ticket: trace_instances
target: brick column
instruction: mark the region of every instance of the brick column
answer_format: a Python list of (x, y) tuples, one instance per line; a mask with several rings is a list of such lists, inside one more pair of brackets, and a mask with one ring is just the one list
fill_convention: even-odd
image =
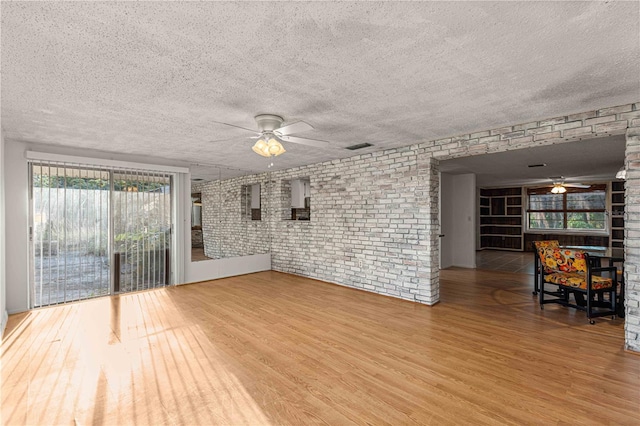
[(423, 152), (418, 155), (418, 169), (419, 189), (416, 193), (416, 198), (419, 205), (421, 229), (419, 237), (421, 247), (418, 266), (419, 289), (415, 300), (431, 305), (439, 302), (439, 236), (440, 231), (439, 220), (439, 161), (431, 156), (430, 152)]
[(625, 186), (625, 264), (625, 274), (626, 296), (625, 307), (626, 311), (625, 322), (625, 346), (628, 350), (640, 352), (640, 119), (634, 119), (626, 133), (626, 145), (625, 162), (627, 169), (627, 178)]

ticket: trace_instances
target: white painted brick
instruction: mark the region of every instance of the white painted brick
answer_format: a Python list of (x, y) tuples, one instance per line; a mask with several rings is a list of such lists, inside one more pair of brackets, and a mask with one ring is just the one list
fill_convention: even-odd
[(489, 133), (492, 135), (501, 135), (507, 133), (513, 132), (513, 126), (508, 126), (510, 127), (504, 127), (490, 130)]
[(545, 126), (541, 126), (533, 128), (527, 129), (526, 132), (527, 135), (533, 135), (541, 133), (547, 133), (553, 131), (553, 126), (551, 125), (547, 125)]
[(573, 121), (569, 122), (560, 124), (557, 124), (553, 126), (554, 130), (566, 130), (575, 128), (582, 127), (582, 121)]
[(595, 133), (606, 133), (625, 130), (627, 128), (628, 124), (627, 120), (622, 120), (618, 121), (614, 121), (596, 125), (594, 127)]
[(490, 136), (491, 135), (491, 131), (487, 130), (488, 131), (484, 131), (472, 133), (469, 136), (469, 138), (474, 139), (482, 137)]
[(540, 141), (553, 139), (557, 139), (561, 138), (561, 133), (560, 131), (556, 131), (554, 132), (537, 134), (533, 137), (535, 141)]
[(547, 119), (540, 121), (540, 127), (546, 126), (549, 125), (555, 125), (566, 122), (566, 117), (557, 117), (555, 118)]
[(563, 132), (563, 136), (566, 138), (570, 138), (586, 136), (591, 135), (593, 134), (593, 130), (592, 126), (586, 126), (582, 127), (565, 130)]
[[(205, 205), (203, 219), (210, 224), (220, 221), (224, 231), (215, 230), (208, 224), (205, 233), (210, 252), (223, 249), (238, 253), (244, 250), (265, 250), (271, 248), (273, 270), (293, 273), (386, 295), (432, 305), (439, 301), (438, 240), (439, 179), (438, 166), (441, 160), (485, 153), (527, 148), (592, 137), (598, 133), (625, 132), (628, 140), (627, 161), (629, 168), (626, 249), (629, 308), (640, 310), (640, 191), (640, 120), (637, 103), (576, 114), (438, 139), (407, 147), (382, 151), (264, 174), (232, 179), (221, 184), (222, 191), (216, 191), (215, 185), (207, 184), (202, 188), (203, 202), (221, 200), (222, 211), (218, 213)], [(283, 220), (290, 212), (286, 205), (289, 189), (281, 182), (303, 176), (312, 179), (311, 222)], [(241, 185), (260, 182), (270, 191), (263, 199), (263, 221), (249, 225), (239, 220), (239, 194)], [(640, 351), (640, 314), (634, 311), (627, 316), (626, 345)], [(244, 232), (248, 239), (241, 247), (233, 247), (243, 240), (237, 237)]]
[(632, 111), (633, 109), (633, 105), (631, 104), (626, 104), (628, 105), (615, 106), (617, 107), (604, 108), (597, 111), (598, 112), (598, 116), (608, 116), (614, 114), (622, 113)]
[(531, 122), (529, 123), (521, 124), (513, 126), (513, 131), (525, 130), (525, 131), (532, 128), (536, 128), (539, 127), (539, 122)]
[(596, 118), (586, 119), (585, 121), (585, 125), (589, 126), (591, 125), (600, 124), (616, 120), (616, 116), (614, 115), (610, 115), (606, 116), (600, 116)]
[(585, 112), (576, 114), (568, 115), (567, 117), (567, 121), (582, 120), (595, 117), (597, 116), (597, 111), (587, 111), (589, 112)]

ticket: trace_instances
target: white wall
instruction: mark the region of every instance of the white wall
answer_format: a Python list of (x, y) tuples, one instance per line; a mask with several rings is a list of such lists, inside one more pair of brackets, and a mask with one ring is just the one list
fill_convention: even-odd
[(0, 125), (0, 337), (3, 334), (5, 329), (7, 320), (6, 299), (6, 264), (5, 260), (6, 246), (5, 241), (6, 237), (5, 226), (5, 198), (4, 194), (5, 182), (5, 169), (4, 165), (5, 149), (4, 133)]
[(450, 175), (442, 172), (441, 177), (441, 216), (442, 234), (446, 235), (441, 240), (441, 268), (452, 266), (471, 268), (476, 268), (476, 201), (476, 179), (475, 174)]
[(452, 217), (454, 209), (453, 203), (454, 197), (452, 196), (453, 192), (453, 175), (445, 173), (441, 173), (440, 180), (440, 223), (441, 227), (440, 234), (445, 236), (440, 238), (440, 268), (443, 269), (453, 266), (453, 248), (452, 239), (454, 231), (454, 223)]
[[(102, 152), (37, 145), (8, 140), (4, 142), (4, 151), (1, 162), (5, 185), (5, 206), (2, 210), (5, 218), (6, 228), (0, 243), (4, 242), (11, 250), (4, 252), (6, 264), (12, 266), (5, 270), (4, 281), (6, 285), (6, 300), (3, 293), (2, 303), (6, 303), (6, 310), (10, 314), (29, 310), (28, 295), (29, 252), (28, 243), (28, 164), (24, 154), (28, 150), (92, 158), (170, 166), (186, 166), (167, 160), (136, 156), (125, 156)], [(184, 250), (190, 246), (190, 214), (186, 213), (190, 207), (189, 175), (181, 175), (177, 180), (178, 192), (181, 201), (174, 212), (177, 222), (177, 243), (175, 249), (179, 262), (174, 275), (179, 283), (201, 281), (271, 269), (269, 253), (258, 258), (246, 257), (191, 263), (191, 250)], [(4, 274), (0, 273), (0, 284)]]
[(5, 182), (5, 239), (6, 247), (10, 247), (5, 256), (6, 265), (10, 265), (6, 270), (6, 307), (9, 314), (28, 310), (28, 176), (27, 163), (24, 156), (25, 146), (5, 140), (5, 156), (4, 160)]
[(271, 256), (268, 252), (267, 254), (260, 254), (238, 257), (207, 260), (189, 263), (186, 272), (185, 283), (190, 283), (204, 281), (232, 276), (241, 275), (256, 272), (271, 270)]

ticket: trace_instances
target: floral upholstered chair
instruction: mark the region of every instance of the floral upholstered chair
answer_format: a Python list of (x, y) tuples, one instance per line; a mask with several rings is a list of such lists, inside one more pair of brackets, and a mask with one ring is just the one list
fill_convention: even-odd
[[(557, 247), (547, 247), (539, 249), (540, 264), (540, 287), (539, 292), (541, 309), (548, 303), (556, 303), (586, 311), (588, 320), (593, 324), (593, 318), (611, 315), (614, 318), (616, 314), (616, 296), (617, 278), (616, 267), (594, 267), (587, 252)], [(586, 299), (586, 306), (570, 303), (568, 296), (571, 291), (584, 295)], [(545, 286), (550, 284), (558, 287), (555, 291), (545, 290)], [(554, 296), (545, 300), (545, 295)], [(608, 301), (603, 297), (608, 294)], [(601, 276), (602, 272), (609, 276)], [(598, 302), (594, 299), (598, 294)]]
[(544, 252), (546, 249), (559, 247), (559, 243), (558, 240), (544, 240), (540, 241), (533, 241), (534, 253), (534, 289), (533, 294), (537, 295), (539, 291), (539, 284), (540, 276), (542, 272), (540, 267), (544, 260)]

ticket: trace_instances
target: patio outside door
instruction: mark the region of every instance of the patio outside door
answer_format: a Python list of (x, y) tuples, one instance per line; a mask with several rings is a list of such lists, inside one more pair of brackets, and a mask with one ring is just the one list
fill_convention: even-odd
[(109, 170), (84, 166), (40, 162), (31, 164), (31, 220), (30, 237), (32, 254), (30, 307), (38, 307), (91, 298), (116, 293), (164, 286), (170, 282), (171, 210), (171, 175), (153, 172)]

